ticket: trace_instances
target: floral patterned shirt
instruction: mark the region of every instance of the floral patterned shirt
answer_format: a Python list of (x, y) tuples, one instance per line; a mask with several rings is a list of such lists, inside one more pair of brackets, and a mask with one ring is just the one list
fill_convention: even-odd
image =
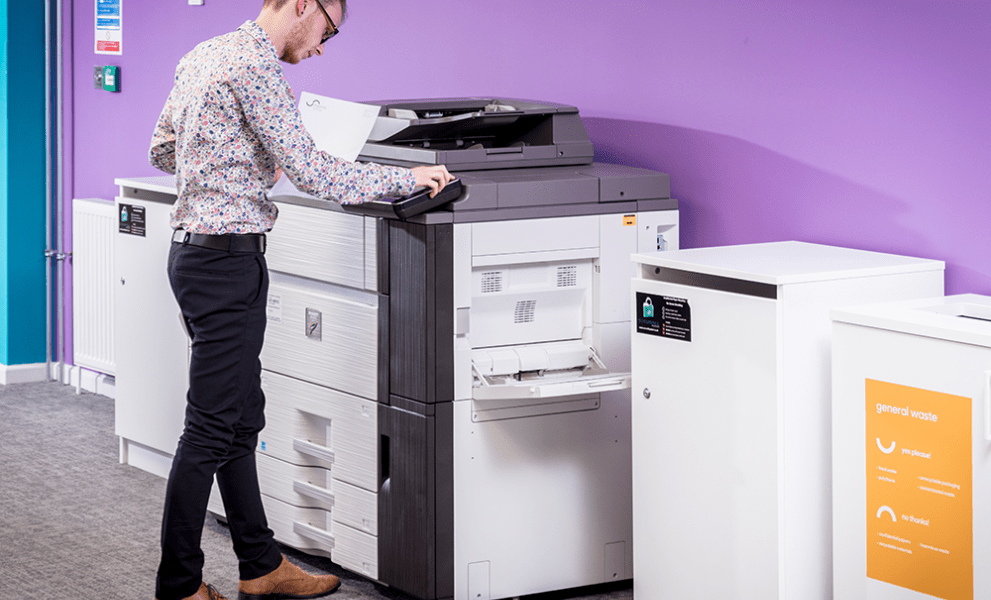
[(250, 20), (235, 31), (201, 43), (179, 62), (172, 90), (154, 131), (148, 158), (154, 167), (176, 175), (178, 197), (171, 214), (171, 226), (193, 232), (210, 234), (266, 232), (272, 228), (279, 211), (266, 195), (275, 183), (279, 167), (299, 190), (346, 205), (412, 193), (416, 183), (410, 169), (344, 161), (319, 150), (303, 125), (293, 94), (285, 79), (275, 49), (264, 29)]

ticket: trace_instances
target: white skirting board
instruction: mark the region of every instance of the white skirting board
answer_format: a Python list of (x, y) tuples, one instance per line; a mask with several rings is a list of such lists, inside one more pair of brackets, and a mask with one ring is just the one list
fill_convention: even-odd
[(0, 385), (27, 383), (43, 382), (48, 380), (47, 373), (47, 366), (44, 362), (39, 364), (17, 365), (6, 365), (0, 364)]
[(85, 391), (102, 395), (114, 399), (115, 397), (115, 379), (113, 376), (83, 368), (78, 366), (63, 365), (63, 377), (59, 380), (67, 385), (74, 386), (78, 392)]
[(126, 464), (167, 479), (171, 468), (173, 456), (124, 438), (119, 438), (119, 464)]
[(52, 380), (76, 387), (77, 392), (84, 391), (100, 394), (115, 399), (115, 379), (111, 376), (75, 366), (56, 363), (51, 364), (50, 374), (48, 364), (42, 363), (25, 365), (6, 365), (0, 364), (0, 385), (31, 383), (39, 383)]

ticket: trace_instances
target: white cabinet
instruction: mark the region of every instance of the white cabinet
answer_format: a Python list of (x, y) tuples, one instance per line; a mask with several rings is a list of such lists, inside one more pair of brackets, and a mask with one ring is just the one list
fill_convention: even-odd
[(959, 600), (991, 597), (991, 509), (991, 327), (991, 297), (962, 295), (833, 310), (833, 543), (835, 597), (847, 600)]
[(942, 293), (943, 264), (939, 262), (793, 242), (634, 255), (639, 267), (629, 302), (635, 312), (632, 328), (634, 594), (643, 598), (720, 598), (802, 600), (831, 598), (829, 308), (886, 299), (915, 298)]
[(180, 320), (180, 311), (172, 293), (167, 274), (167, 262), (172, 232), (168, 218), (175, 198), (171, 176), (144, 180), (116, 180), (121, 190), (116, 202), (119, 226), (115, 241), (115, 331), (116, 367), (115, 432), (120, 437), (121, 461), (166, 477), (184, 424), (188, 371), (189, 345)]

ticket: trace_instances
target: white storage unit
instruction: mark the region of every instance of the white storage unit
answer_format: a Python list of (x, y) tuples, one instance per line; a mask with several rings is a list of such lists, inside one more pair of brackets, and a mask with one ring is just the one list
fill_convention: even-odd
[(117, 179), (121, 194), (116, 199), (118, 225), (114, 247), (116, 386), (115, 397), (115, 431), (120, 439), (120, 461), (167, 478), (184, 422), (188, 376), (189, 341), (181, 324), (180, 311), (172, 293), (167, 274), (167, 261), (172, 232), (169, 223), (169, 215), (175, 199), (174, 179), (170, 176), (138, 179)]
[(835, 597), (847, 600), (964, 600), (991, 597), (991, 485), (991, 297), (960, 295), (833, 310), (833, 548)]
[(796, 242), (785, 242), (635, 255), (639, 267), (629, 302), (637, 312), (632, 329), (633, 399), (634, 594), (639, 598), (719, 598), (801, 600), (832, 598), (830, 461), (829, 310), (837, 306), (942, 294), (943, 262), (925, 260)]

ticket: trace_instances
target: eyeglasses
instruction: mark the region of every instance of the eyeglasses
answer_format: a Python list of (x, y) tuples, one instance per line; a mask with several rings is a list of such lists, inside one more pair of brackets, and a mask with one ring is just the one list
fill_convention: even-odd
[(320, 45), (322, 45), (339, 33), (339, 30), (319, 0), (314, 0), (314, 1), (324, 15), (329, 24), (331, 29), (330, 33), (325, 33), (321, 40)]

